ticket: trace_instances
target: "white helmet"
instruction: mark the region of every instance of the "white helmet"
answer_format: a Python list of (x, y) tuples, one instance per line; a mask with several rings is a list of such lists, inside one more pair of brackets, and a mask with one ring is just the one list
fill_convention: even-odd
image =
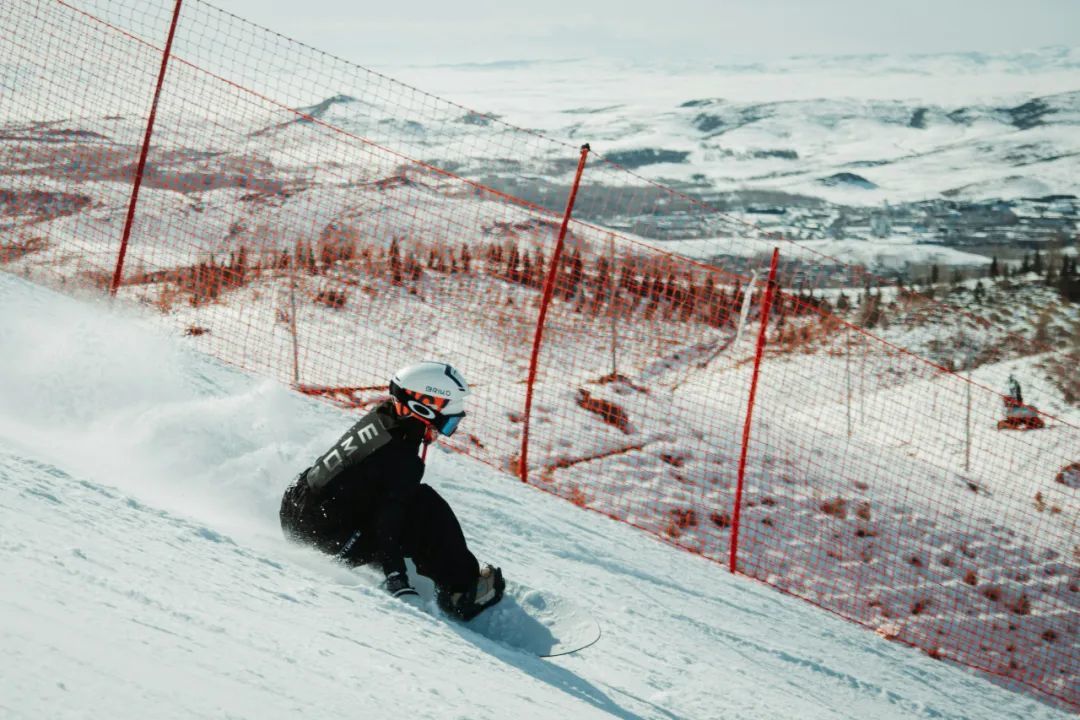
[(463, 401), (470, 393), (468, 386), (458, 371), (448, 364), (434, 361), (425, 361), (401, 369), (394, 374), (389, 385), (389, 391), (400, 413), (420, 420), (446, 436), (452, 435), (465, 414)]

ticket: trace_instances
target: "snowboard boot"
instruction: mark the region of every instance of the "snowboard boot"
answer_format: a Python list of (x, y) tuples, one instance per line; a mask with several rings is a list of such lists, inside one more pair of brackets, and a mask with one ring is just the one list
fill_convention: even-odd
[(476, 584), (467, 591), (459, 592), (439, 591), (437, 598), (438, 605), (447, 614), (464, 621), (470, 620), (485, 609), (499, 602), (503, 596), (505, 588), (505, 583), (500, 569), (484, 563), (481, 567)]

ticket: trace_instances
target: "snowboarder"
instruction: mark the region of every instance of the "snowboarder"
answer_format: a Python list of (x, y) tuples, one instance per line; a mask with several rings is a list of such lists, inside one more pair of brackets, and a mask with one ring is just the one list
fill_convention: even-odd
[(1014, 405), (1024, 405), (1021, 387), (1019, 383), (1011, 373), (1008, 377), (1009, 392), (1009, 396), (1015, 401)]
[(343, 437), (285, 490), (280, 511), (281, 524), (287, 538), (312, 545), (352, 566), (379, 562), (386, 577), (386, 589), (397, 598), (417, 594), (408, 577), (404, 558), (412, 558), (417, 572), (432, 579), (437, 587), (437, 603), (448, 615), (467, 620), (501, 599), (505, 586), (500, 569), (486, 564), (481, 566), (467, 546), (461, 527), (450, 506), (431, 486), (422, 483), (427, 446), (440, 435), (451, 436), (464, 416), (464, 399), (471, 393), (461, 375), (449, 364), (426, 361), (400, 369), (389, 382), (390, 397), (360, 419)]

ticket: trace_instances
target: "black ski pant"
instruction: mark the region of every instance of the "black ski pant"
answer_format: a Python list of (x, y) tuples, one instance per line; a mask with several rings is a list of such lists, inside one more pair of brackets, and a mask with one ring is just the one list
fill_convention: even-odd
[[(429, 485), (419, 484), (409, 503), (401, 536), (402, 554), (412, 560), (418, 573), (431, 579), (438, 588), (450, 592), (465, 591), (475, 586), (479, 573), (478, 561), (468, 548), (461, 526), (449, 504)], [(281, 520), (286, 536), (292, 539), (309, 543), (351, 565), (363, 565), (375, 562), (379, 555), (378, 538), (374, 526), (375, 517), (368, 513), (359, 514), (351, 523), (348, 518), (336, 518), (337, 522), (329, 526), (321, 516), (316, 522), (305, 522), (303, 507), (308, 504), (293, 494), (298, 491), (307, 496), (306, 482), (302, 479), (287, 491), (282, 503)]]

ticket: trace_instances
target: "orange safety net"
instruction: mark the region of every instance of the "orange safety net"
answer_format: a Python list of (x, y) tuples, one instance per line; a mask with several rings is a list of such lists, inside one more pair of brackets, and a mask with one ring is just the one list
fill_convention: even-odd
[[(726, 564), (734, 554), (736, 570), (895, 639), (1080, 706), (1080, 541), (1077, 534), (1080, 428), (955, 372), (949, 355), (970, 356), (990, 321), (872, 278), (862, 269), (804, 252), (786, 239), (767, 237), (687, 195), (643, 179), (595, 154), (588, 155), (571, 219), (560, 233), (580, 154), (578, 148), (515, 127), (317, 51), (195, 0), (184, 0), (170, 56), (162, 55), (176, 5), (172, 0), (17, 0), (0, 5), (0, 268), (75, 292), (94, 287), (146, 306), (207, 354), (350, 408), (363, 408), (385, 396), (385, 383), (396, 368), (420, 359), (445, 359), (461, 369), (476, 391), (453, 447), (580, 505), (656, 534), (665, 541)], [(887, 316), (903, 309), (946, 318), (948, 351), (932, 358), (882, 330)], [(703, 239), (711, 243), (710, 263), (672, 253)], [(770, 311), (762, 313), (773, 246), (780, 250)], [(534, 343), (548, 276), (552, 282), (534, 367)], [(744, 443), (751, 377), (758, 371), (752, 426)], [(532, 392), (526, 464), (522, 463), (526, 394)], [(150, 144), (144, 144), (152, 101), (160, 86)], [(741, 505), (736, 509), (739, 460), (746, 451)]]

